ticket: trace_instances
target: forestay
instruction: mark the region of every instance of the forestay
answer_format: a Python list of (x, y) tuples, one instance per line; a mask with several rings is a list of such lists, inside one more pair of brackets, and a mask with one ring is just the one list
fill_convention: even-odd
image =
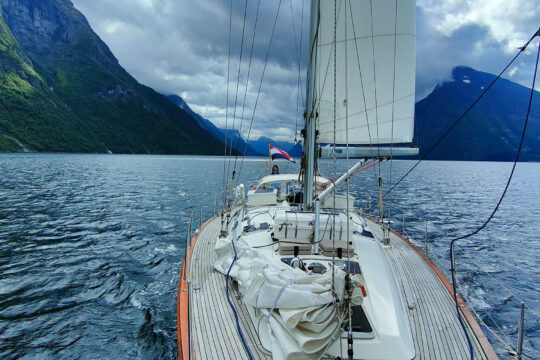
[[(346, 133), (348, 131), (348, 144), (356, 145), (402, 143), (410, 143), (413, 137), (414, 123), (415, 75), (415, 0), (337, 0), (336, 40), (334, 43), (334, 1), (319, 0), (318, 23), (312, 57), (315, 59), (315, 94), (318, 117), (316, 126), (319, 131), (318, 143), (334, 143), (334, 48), (336, 52), (336, 123), (335, 144), (347, 144)], [(346, 124), (346, 112), (348, 108), (348, 128)]]

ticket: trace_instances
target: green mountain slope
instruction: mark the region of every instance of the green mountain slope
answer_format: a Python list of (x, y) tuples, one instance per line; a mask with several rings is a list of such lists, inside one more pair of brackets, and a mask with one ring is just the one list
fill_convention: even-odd
[(224, 146), (199, 126), (192, 116), (170, 102), (166, 97), (139, 83), (123, 69), (107, 47), (92, 30), (83, 15), (67, 0), (12, 0), (0, 2), (3, 17), (0, 29), (0, 121), (0, 150), (20, 149), (14, 138), (31, 150), (45, 151), (137, 153), (194, 154), (221, 154)]
[(88, 141), (78, 134), (71, 124), (71, 117), (64, 104), (48, 90), (42, 78), (34, 69), (30, 60), (19, 46), (0, 14), (0, 150), (7, 151), (16, 151), (22, 148), (13, 139), (19, 139), (27, 147), (37, 151), (69, 151), (68, 142), (76, 142), (80, 151), (88, 151), (92, 149)]

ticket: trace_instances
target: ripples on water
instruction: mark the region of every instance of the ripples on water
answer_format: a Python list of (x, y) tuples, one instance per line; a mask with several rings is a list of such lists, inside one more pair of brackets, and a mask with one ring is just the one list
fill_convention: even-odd
[[(197, 227), (201, 203), (204, 220), (214, 213), (214, 195), (223, 187), (223, 159), (203, 157), (41, 154), (2, 154), (0, 158), (0, 358), (176, 358), (176, 294), (178, 277), (190, 215), (194, 213)], [(526, 351), (534, 358), (539, 358), (540, 319), (536, 316), (540, 308), (540, 275), (538, 230), (540, 189), (540, 165), (520, 163), (507, 196), (498, 213), (486, 230), (460, 244), (456, 253), (462, 288), (471, 306), (492, 329), (502, 326), (504, 340), (516, 342), (520, 298), (535, 310), (526, 310)], [(511, 165), (505, 163), (425, 162), (386, 199), (394, 218), (393, 226), (401, 231), (404, 216), (407, 234), (422, 240), (427, 220), (430, 255), (448, 275), (448, 239), (471, 231), (488, 216), (500, 195)], [(366, 192), (370, 194), (374, 206), (376, 197), (374, 170), (356, 177), (351, 188), (359, 206), (367, 207)], [(241, 183), (254, 183), (264, 172), (265, 160), (249, 159), (243, 165)], [(409, 161), (395, 161), (391, 167), (394, 181), (414, 163)], [(322, 173), (332, 177), (332, 161), (322, 161)], [(380, 167), (387, 188), (390, 165)], [(488, 333), (499, 354), (504, 355), (505, 349)], [(281, 170), (297, 171), (297, 165), (281, 163)], [(338, 172), (345, 169), (345, 161), (339, 161)], [(423, 241), (415, 241), (422, 248)]]

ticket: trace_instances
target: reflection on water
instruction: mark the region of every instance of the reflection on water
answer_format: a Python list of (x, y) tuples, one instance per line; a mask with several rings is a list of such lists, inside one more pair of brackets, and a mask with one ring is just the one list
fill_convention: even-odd
[[(28, 357), (107, 358), (176, 358), (176, 293), (179, 269), (184, 249), (187, 225), (192, 212), (198, 226), (201, 205), (204, 220), (213, 214), (215, 196), (223, 187), (223, 167), (239, 171), (240, 165), (217, 157), (99, 155), (38, 154), (2, 154), (0, 158), (0, 358)], [(494, 219), (483, 232), (459, 244), (456, 252), (462, 288), (472, 307), (491, 328), (497, 329), (496, 323), (501, 325), (509, 341), (516, 342), (520, 298), (534, 309), (540, 309), (539, 285), (540, 275), (538, 229), (540, 215), (538, 211), (540, 166), (536, 164), (520, 164), (506, 198)], [(423, 239), (427, 220), (430, 255), (448, 275), (448, 240), (471, 231), (486, 219), (502, 192), (511, 163), (425, 162), (390, 195), (385, 198), (385, 209), (391, 213), (394, 227), (401, 230), (404, 218), (407, 233), (416, 239)], [(369, 204), (368, 193), (375, 205), (378, 168), (374, 168), (356, 178), (349, 189), (356, 197), (358, 206), (364, 208)], [(540, 319), (527, 309), (526, 330), (526, 351), (538, 359), (540, 343)], [(264, 172), (266, 159), (248, 159), (242, 166), (240, 181), (248, 185), (253, 184)], [(387, 189), (391, 170), (394, 183), (413, 164), (411, 160), (383, 164), (380, 170)], [(321, 162), (321, 173), (333, 178), (333, 162), (325, 160)], [(280, 162), (281, 173), (298, 171), (298, 165)], [(345, 170), (345, 161), (338, 161), (337, 174)], [(504, 355), (505, 349), (492, 339), (498, 353)]]

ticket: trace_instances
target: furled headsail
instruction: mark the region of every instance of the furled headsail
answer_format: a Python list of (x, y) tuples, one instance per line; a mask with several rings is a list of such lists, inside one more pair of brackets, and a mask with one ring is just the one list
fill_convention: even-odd
[[(400, 148), (394, 146), (412, 143), (414, 132), (415, 75), (415, 0), (337, 0), (335, 13), (333, 0), (319, 0), (316, 25), (311, 51), (312, 67), (312, 103), (318, 114), (315, 124), (318, 132), (318, 144), (336, 144), (340, 149), (340, 154), (344, 155), (343, 145), (350, 144), (350, 156), (388, 156), (382, 153), (393, 144), (394, 155), (414, 155), (418, 150), (407, 146)], [(327, 155), (333, 151), (333, 147), (322, 147)], [(336, 94), (336, 112), (334, 118), (334, 87)], [(334, 83), (334, 58), (336, 62)], [(338, 19), (335, 23), (334, 13)]]

